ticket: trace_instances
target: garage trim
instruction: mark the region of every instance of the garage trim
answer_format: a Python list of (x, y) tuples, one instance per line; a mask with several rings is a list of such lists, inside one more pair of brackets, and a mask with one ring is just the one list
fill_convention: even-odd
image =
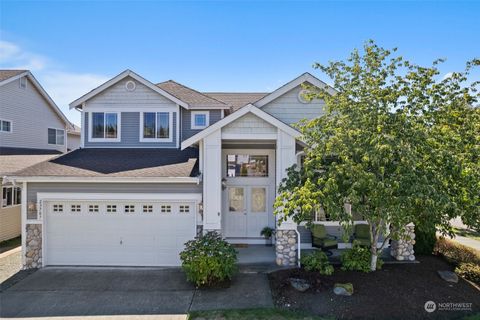
[[(42, 237), (42, 267), (44, 267), (48, 264), (46, 252), (47, 251), (46, 242), (47, 233), (46, 212), (47, 208), (42, 204), (46, 202), (62, 200), (66, 201), (70, 200), (79, 201), (98, 201), (119, 200), (126, 201), (130, 200), (135, 201), (147, 200), (154, 201), (173, 201), (178, 202), (189, 201), (194, 203), (197, 209), (199, 204), (202, 200), (202, 193), (136, 193), (67, 193), (45, 192), (39, 192), (37, 195), (37, 206), (40, 217), (38, 217), (43, 226)], [(198, 209), (196, 210), (194, 224), (192, 227), (196, 234)]]

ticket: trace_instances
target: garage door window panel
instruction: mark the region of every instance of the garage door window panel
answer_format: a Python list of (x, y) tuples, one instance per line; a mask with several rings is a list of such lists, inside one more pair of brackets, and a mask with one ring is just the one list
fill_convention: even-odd
[(70, 208), (72, 213), (77, 213), (81, 212), (81, 205), (77, 204), (72, 204)]
[(127, 213), (135, 213), (135, 205), (125, 205), (124, 208), (124, 212)]
[(63, 212), (63, 205), (61, 204), (54, 204), (53, 207), (53, 212), (59, 213)]
[(161, 205), (161, 213), (170, 213), (172, 212), (172, 208), (171, 205)]
[(99, 211), (99, 205), (89, 205), (89, 213), (98, 213)]
[(190, 206), (188, 205), (180, 205), (179, 208), (179, 212), (182, 213), (188, 213), (186, 214), (190, 213)]
[(117, 205), (107, 205), (106, 210), (107, 213), (116, 213), (117, 211)]
[(143, 213), (152, 213), (153, 211), (153, 205), (143, 205)]

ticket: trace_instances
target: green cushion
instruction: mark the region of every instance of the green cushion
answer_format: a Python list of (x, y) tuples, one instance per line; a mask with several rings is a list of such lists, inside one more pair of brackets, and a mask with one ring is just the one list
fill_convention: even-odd
[(311, 228), (312, 235), (317, 238), (322, 238), (322, 239), (327, 237), (327, 234), (325, 226), (321, 224), (314, 224)]
[(336, 247), (338, 243), (338, 241), (334, 239), (326, 238), (323, 239), (319, 238), (313, 237), (313, 246), (320, 247)]
[(334, 247), (338, 245), (338, 241), (334, 239), (330, 239), (328, 238), (324, 240), (324, 246), (327, 247)]
[(370, 239), (359, 238), (355, 238), (355, 240), (353, 240), (361, 246), (370, 246)]
[(368, 239), (369, 242), (370, 240), (370, 228), (368, 224), (359, 224), (355, 225), (355, 239)]

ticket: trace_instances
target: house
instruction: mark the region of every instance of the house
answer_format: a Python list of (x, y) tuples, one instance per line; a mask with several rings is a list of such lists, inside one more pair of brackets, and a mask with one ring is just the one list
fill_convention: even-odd
[(17, 171), (46, 160), (65, 152), (68, 140), (64, 132), (72, 129), (71, 124), (30, 72), (26, 70), (0, 70), (0, 183), (1, 187), (0, 222), (0, 242), (20, 235), (20, 217), (21, 188), (17, 185), (3, 181), (3, 177)]
[(68, 136), (67, 143), (67, 151), (71, 151), (79, 148), (80, 147), (81, 139), (80, 140), (81, 134), (81, 128), (76, 125), (72, 123), (71, 125), (71, 129), (67, 129), (67, 138)]
[(289, 220), (278, 226), (272, 209), (277, 187), (286, 174), (286, 169), (299, 161), (304, 146), (299, 133), (292, 125), (302, 119), (318, 117), (323, 111), (323, 101), (305, 101), (302, 92), (304, 83), (324, 88), (333, 94), (334, 90), (307, 72), (270, 93), (202, 93), (173, 81), (154, 84), (129, 69), (69, 104), (82, 113), (80, 149), (19, 171), (8, 177), (9, 181), (22, 186), (22, 208), (24, 263), (26, 267), (53, 265), (137, 266), (175, 266), (180, 264), (179, 254), (186, 242), (202, 232), (218, 231), (231, 243), (265, 244), (260, 232), (266, 225), (277, 229), (276, 245), (277, 263), (287, 265), (296, 263), (298, 248), (302, 239), (310, 241), (303, 228)]

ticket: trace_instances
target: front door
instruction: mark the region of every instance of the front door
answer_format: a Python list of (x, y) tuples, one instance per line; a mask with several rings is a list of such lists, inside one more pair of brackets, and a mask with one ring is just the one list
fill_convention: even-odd
[(226, 222), (226, 237), (261, 237), (260, 233), (263, 228), (268, 225), (268, 210), (267, 206), (268, 192), (268, 186), (232, 186), (227, 188), (228, 204)]

